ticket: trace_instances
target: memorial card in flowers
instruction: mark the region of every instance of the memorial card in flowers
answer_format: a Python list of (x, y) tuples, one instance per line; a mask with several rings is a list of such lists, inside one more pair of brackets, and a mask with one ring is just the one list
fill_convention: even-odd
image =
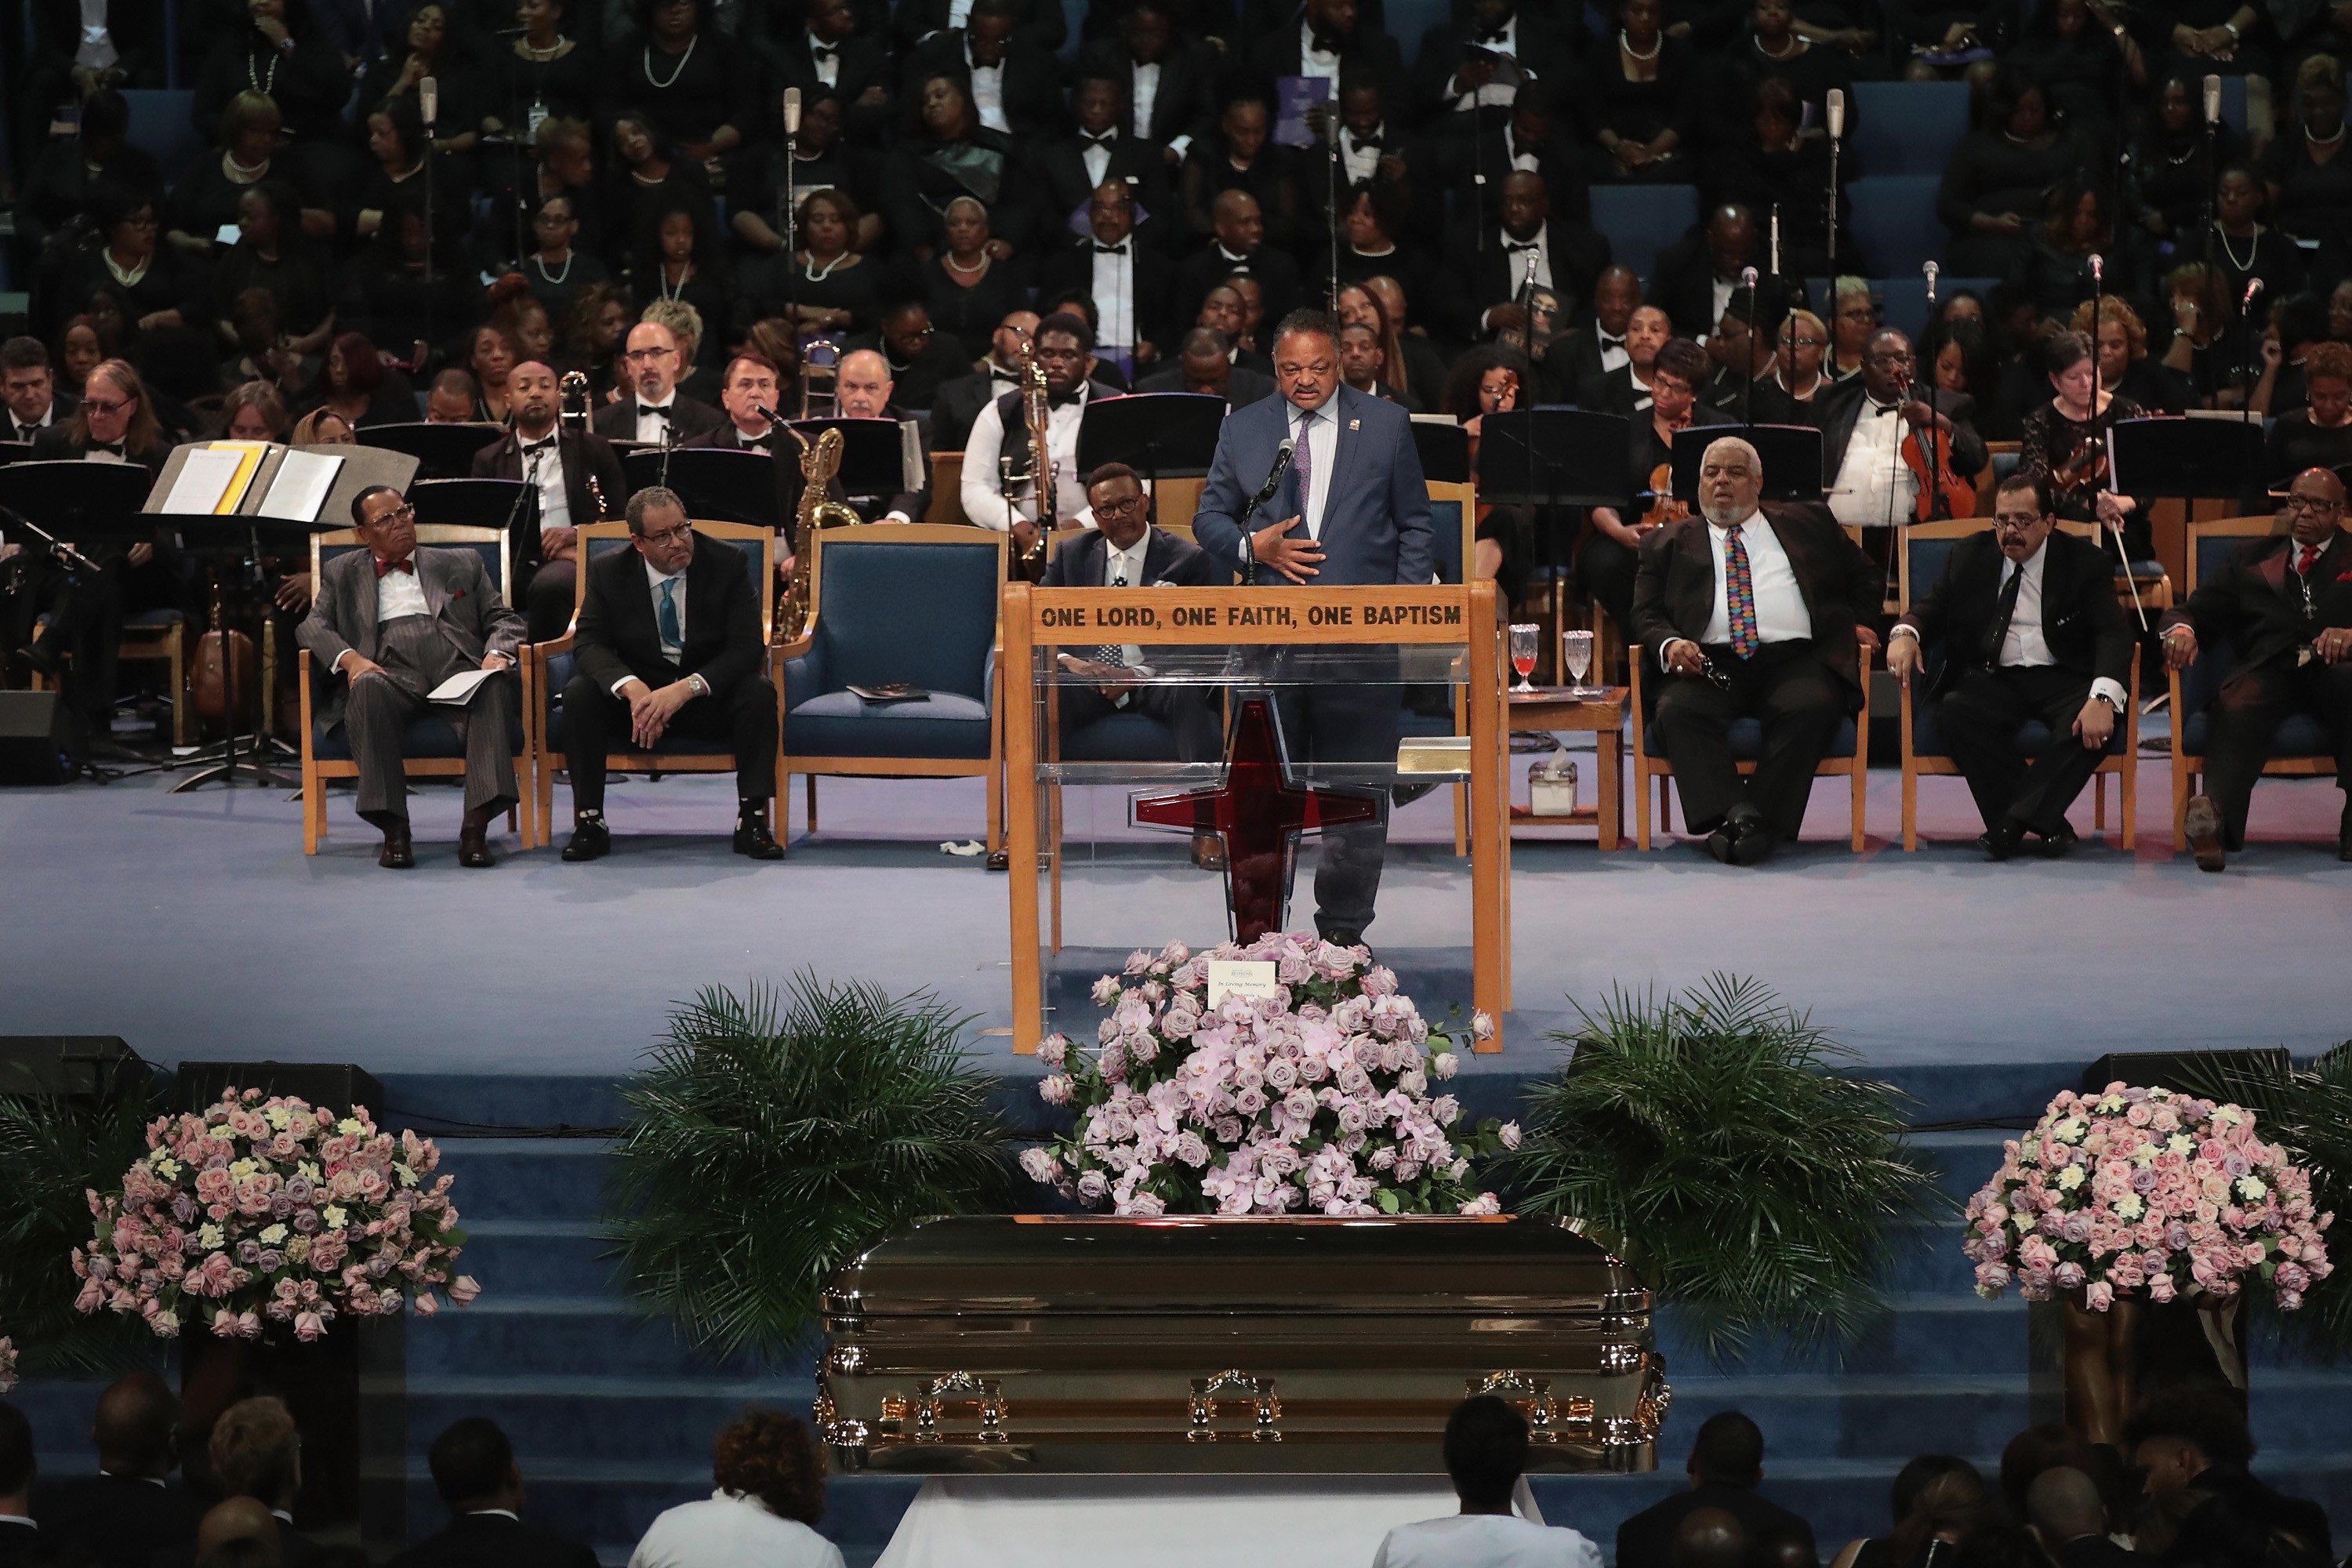
[[(1196, 955), (1179, 944), (1130, 955), (1122, 975), (1100, 979), (1093, 995), (1108, 1011), (1091, 1052), (1055, 1034), (1041, 1043), (1044, 1100), (1073, 1108), (1074, 1130), (1023, 1154), (1026, 1173), (1085, 1205), (1130, 1216), (1170, 1214), (1360, 1215), (1498, 1213), (1497, 1198), (1479, 1185), (1473, 1162), (1518, 1145), (1517, 1124), (1464, 1125), (1458, 1100), (1430, 1087), (1457, 1071), (1454, 1037), (1429, 1023), (1363, 948), (1339, 948), (1310, 935), (1271, 933), (1246, 946), (1230, 943)], [(1210, 994), (1212, 963), (1270, 963), (1274, 980), (1264, 994)], [(1480, 1014), (1472, 1032), (1486, 1038), (1493, 1025)]]

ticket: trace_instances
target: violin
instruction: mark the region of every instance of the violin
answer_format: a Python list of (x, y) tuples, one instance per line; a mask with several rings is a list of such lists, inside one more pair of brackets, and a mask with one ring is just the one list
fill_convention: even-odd
[(1649, 487), (1652, 499), (1648, 509), (1635, 526), (1645, 528), (1681, 521), (1690, 516), (1688, 503), (1673, 495), (1672, 463), (1660, 463), (1651, 472)]
[(2105, 441), (2094, 439), (2084, 442), (2065, 463), (2053, 465), (2048, 480), (2052, 489), (2059, 495), (2073, 496), (2086, 490), (2094, 491), (2105, 489), (2109, 476), (2108, 452)]
[(1951, 440), (1948, 435), (1935, 440), (1940, 463), (1933, 461), (1917, 428), (1907, 432), (1899, 446), (1900, 458), (1914, 477), (1916, 491), (1913, 521), (1927, 522), (1940, 516), (1950, 520), (1973, 516), (1978, 503), (1974, 484), (1950, 467)]

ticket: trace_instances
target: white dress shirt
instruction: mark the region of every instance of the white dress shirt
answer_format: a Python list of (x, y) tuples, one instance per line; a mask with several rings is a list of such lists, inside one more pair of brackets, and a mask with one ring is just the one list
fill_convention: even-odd
[(1592, 1542), (1575, 1530), (1549, 1527), (1517, 1515), (1456, 1515), (1399, 1526), (1388, 1532), (1373, 1560), (1373, 1568), (1601, 1568), (1601, 1555)]
[(1711, 316), (1700, 330), (1702, 333), (1711, 331), (1721, 320), (1729, 306), (1732, 294), (1738, 286), (1738, 279), (1727, 279), (1717, 278), (1711, 281)]
[(29, 441), (38, 431), (48, 427), (57, 422), (57, 409), (53, 399), (38, 418), (28, 425), (19, 420), (11, 410), (7, 416), (14, 438)]
[(1082, 162), (1087, 173), (1089, 190), (1099, 187), (1107, 178), (1118, 134), (1118, 129), (1114, 126), (1097, 139), (1081, 130), (1080, 135)]
[(1612, 336), (1595, 322), (1596, 342), (1599, 345), (1599, 360), (1604, 374), (1631, 363), (1630, 353), (1624, 336)]
[(987, 128), (1010, 134), (1011, 129), (1003, 105), (1003, 67), (1002, 62), (994, 66), (982, 66), (973, 61), (970, 41), (967, 37), (965, 49), (972, 107), (981, 123)]
[(525, 479), (538, 488), (541, 508), (541, 529), (571, 526), (568, 492), (562, 462), (558, 437), (551, 431), (542, 444), (530, 442), (518, 435), (518, 447)]
[[(967, 518), (978, 525), (1003, 532), (1009, 530), (1006, 493), (999, 464), (1008, 437), (998, 409), (1001, 394), (982, 407), (968, 437), (960, 489)], [(1047, 450), (1055, 468), (1055, 513), (1062, 525), (1090, 523), (1091, 514), (1076, 464), (1077, 434), (1089, 391), (1083, 382), (1072, 401), (1049, 410)], [(1025, 479), (1012, 486), (1012, 515), (1024, 521), (1036, 521), (1034, 482)], [(1025, 426), (1017, 422), (1010, 437), (1025, 449), (1028, 437)]]
[[(1451, 99), (1452, 107), (1458, 110), (1467, 110), (1475, 106), (1508, 107), (1514, 101), (1517, 88), (1491, 82), (1475, 93), (1455, 93)], [(1505, 25), (1501, 40), (1479, 42), (1475, 37), (1469, 40), (1472, 46), (1516, 58), (1517, 17), (1515, 13)]]
[(1374, 178), (1387, 135), (1387, 129), (1384, 122), (1373, 128), (1373, 141), (1359, 142), (1352, 128), (1342, 128), (1340, 145), (1344, 176), (1350, 186)]
[(1549, 225), (1538, 228), (1531, 240), (1521, 240), (1510, 235), (1507, 230), (1499, 231), (1499, 239), (1509, 263), (1507, 276), (1515, 296), (1524, 281), (1528, 245), (1532, 245), (1537, 262), (1535, 279), (1537, 286), (1546, 288), (1553, 287), (1554, 278), (1549, 250)]
[(808, 34), (808, 46), (814, 68), (818, 79), (827, 87), (837, 87), (839, 79), (839, 61), (838, 46), (829, 44), (810, 30)]
[(1107, 357), (1117, 357), (1116, 351), (1130, 350), (1136, 342), (1134, 300), (1135, 259), (1136, 243), (1132, 236), (1122, 242), (1115, 254), (1100, 250), (1098, 242), (1090, 236), (1087, 243), (1096, 247), (1092, 252), (1091, 296), (1099, 315), (1098, 349)]
[(663, 398), (656, 402), (647, 402), (640, 397), (636, 404), (635, 440), (656, 445), (674, 445), (682, 439), (682, 433), (676, 432), (670, 420), (656, 410), (673, 410), (677, 394), (674, 386)]
[(1637, 369), (1629, 369), (1629, 380), (1633, 395), (1633, 407), (1636, 412), (1653, 409), (1654, 400), (1649, 384), (1642, 380)]
[(1916, 478), (1899, 457), (1900, 443), (1910, 428), (1896, 405), (1880, 405), (1865, 394), (1859, 406), (1856, 421), (1829, 500), (1832, 515), (1843, 524), (1871, 527), (1891, 526), (1910, 521), (1918, 489)]
[(1309, 492), (1304, 500), (1302, 516), (1310, 537), (1319, 542), (1329, 495), (1332, 468), (1336, 459), (1338, 430), (1335, 416), (1336, 396), (1319, 409), (1309, 412), (1292, 407), (1289, 414), (1289, 433), (1293, 438), (1306, 442), (1310, 460)]
[(385, 571), (377, 579), (377, 621), (380, 626), (396, 618), (430, 614), (429, 606), (413, 554), (410, 571)]
[(121, 56), (111, 37), (108, 19), (108, 0), (79, 0), (79, 26), (75, 64), (95, 71), (103, 71), (116, 65)]
[(839, 1549), (809, 1526), (772, 1513), (756, 1499), (721, 1489), (708, 1499), (669, 1509), (657, 1517), (632, 1553), (628, 1568), (845, 1568)]
[(1337, 53), (1322, 51), (1317, 47), (1311, 21), (1302, 19), (1299, 30), (1301, 58), (1301, 78), (1318, 78), (1331, 82), (1331, 89), (1325, 101), (1332, 106), (1337, 104), (1341, 57)]
[[(1759, 640), (1768, 643), (1810, 638), (1813, 634), (1810, 616), (1789, 558), (1769, 522), (1759, 510), (1749, 516), (1739, 531), (1748, 558)], [(1715, 588), (1713, 612), (1700, 642), (1713, 646), (1727, 645), (1732, 640), (1728, 615), (1727, 563), (1729, 531), (1710, 523), (1707, 528), (1713, 560)]]

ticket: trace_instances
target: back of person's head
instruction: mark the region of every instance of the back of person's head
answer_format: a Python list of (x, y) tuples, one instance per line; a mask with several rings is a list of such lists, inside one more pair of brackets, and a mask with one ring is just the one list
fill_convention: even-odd
[(1753, 1487), (1760, 1478), (1764, 1437), (1754, 1421), (1738, 1411), (1723, 1411), (1708, 1418), (1698, 1430), (1687, 1465), (1688, 1473), (1705, 1486)]
[(2211, 1464), (2245, 1465), (2256, 1452), (2243, 1410), (2230, 1392), (2217, 1387), (2185, 1386), (2168, 1390), (2145, 1400), (2126, 1424), (2124, 1447), (2126, 1457), (2151, 1439), (2168, 1438), (2193, 1445)]
[(2067, 1542), (2084, 1536), (2103, 1534), (2106, 1527), (2105, 1512), (2097, 1484), (2090, 1474), (2070, 1466), (2060, 1466), (2044, 1470), (2029, 1485), (2025, 1516), (2046, 1551), (2054, 1553)]
[(2056, 1542), (2039, 1542), (2024, 1526), (1992, 1510), (1948, 1547), (1933, 1546), (1936, 1568), (2051, 1568), (2052, 1557), (2043, 1548), (2054, 1548)]
[(281, 1557), (278, 1544), (273, 1537), (239, 1536), (229, 1539), (195, 1557), (195, 1568), (281, 1568)]
[[(144, 1371), (123, 1375), (103, 1392), (98, 1404), (91, 1436), (102, 1468), (117, 1476), (158, 1477), (168, 1474), (176, 1460), (180, 1400), (164, 1379), (153, 1372)], [(278, 405), (282, 428), (282, 399)]]
[(719, 1432), (714, 1445), (714, 1484), (725, 1490), (755, 1498), (775, 1515), (814, 1526), (822, 1517), (824, 1502), (823, 1461), (805, 1426), (795, 1418), (776, 1411), (752, 1410)]
[(429, 1450), (428, 1462), (438, 1497), (454, 1512), (497, 1497), (506, 1489), (515, 1465), (510, 1441), (494, 1421), (476, 1415), (455, 1422), (436, 1437)]
[(29, 1490), (37, 1469), (33, 1434), (28, 1418), (14, 1405), (0, 1404), (0, 1497), (16, 1497)]
[(1934, 1465), (1922, 1472), (1909, 1496), (1908, 1506), (1898, 1514), (1892, 1539), (1897, 1562), (1907, 1565), (1916, 1561), (1933, 1541), (1956, 1542), (1979, 1527), (1998, 1512), (1979, 1473), (1967, 1461), (1949, 1456), (1930, 1456), (1913, 1461), (1899, 1474), (1895, 1484), (1899, 1506), (1905, 1481), (1916, 1466)]
[(1686, 1514), (1676, 1529), (1670, 1553), (1671, 1568), (1748, 1568), (1751, 1543), (1746, 1529), (1733, 1513), (1720, 1508), (1702, 1508)]
[(299, 1443), (295, 1423), (284, 1402), (273, 1396), (257, 1396), (232, 1405), (217, 1420), (209, 1437), (208, 1455), (222, 1491), (230, 1498), (246, 1497), (277, 1507), (290, 1500), (298, 1488)]
[(1483, 1394), (1465, 1400), (1450, 1414), (1444, 1434), (1444, 1458), (1459, 1499), (1465, 1509), (1492, 1510), (1507, 1508), (1526, 1466), (1529, 1444), (1528, 1426), (1515, 1406), (1496, 1395)]
[(200, 1521), (195, 1538), (195, 1552), (199, 1564), (214, 1560), (215, 1554), (241, 1543), (257, 1544), (267, 1552), (263, 1559), (248, 1559), (242, 1568), (276, 1568), (279, 1555), (280, 1539), (278, 1524), (267, 1503), (249, 1496), (231, 1497), (207, 1510)]
[(1755, 1568), (1822, 1568), (1816, 1544), (1809, 1531), (1784, 1526), (1769, 1529), (1754, 1540), (1749, 1559)]
[(2028, 1490), (2038, 1477), (2049, 1470), (2063, 1467), (2094, 1475), (2100, 1473), (2094, 1446), (2078, 1430), (2060, 1423), (2041, 1423), (2019, 1432), (2002, 1450), (2000, 1471), (2002, 1496), (2013, 1518), (2028, 1519)]

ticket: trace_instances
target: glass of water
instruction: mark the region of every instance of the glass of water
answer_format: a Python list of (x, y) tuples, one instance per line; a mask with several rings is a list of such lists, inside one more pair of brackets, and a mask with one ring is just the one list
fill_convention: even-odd
[(1591, 665), (1594, 645), (1594, 633), (1588, 629), (1569, 629), (1562, 632), (1562, 667), (1570, 678), (1569, 697), (1581, 699), (1599, 695), (1597, 689), (1586, 687), (1585, 680)]

